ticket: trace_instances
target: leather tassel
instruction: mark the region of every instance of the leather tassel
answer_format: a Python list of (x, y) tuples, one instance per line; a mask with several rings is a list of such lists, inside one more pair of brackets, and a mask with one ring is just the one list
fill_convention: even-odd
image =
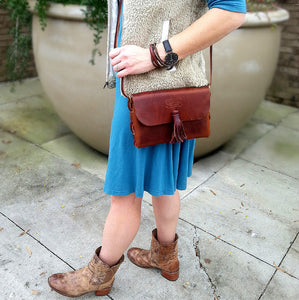
[(172, 113), (173, 121), (174, 126), (173, 129), (172, 137), (170, 143), (173, 143), (182, 142), (187, 139), (187, 138), (183, 125), (182, 121), (180, 119), (178, 110), (174, 110)]

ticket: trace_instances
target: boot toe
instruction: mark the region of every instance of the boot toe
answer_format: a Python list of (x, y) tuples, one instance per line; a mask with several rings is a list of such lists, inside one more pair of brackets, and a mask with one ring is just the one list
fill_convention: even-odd
[(130, 248), (127, 253), (127, 255), (129, 259), (129, 260), (135, 264), (136, 264), (137, 259), (140, 255), (140, 250), (142, 249), (136, 248)]
[(136, 265), (143, 268), (148, 268), (152, 267), (150, 262), (148, 258), (149, 254), (149, 251), (147, 250), (142, 249), (138, 248), (132, 248), (128, 250), (127, 255), (130, 261)]
[(62, 273), (52, 274), (48, 279), (48, 283), (52, 290), (53, 290), (63, 295), (66, 295), (66, 293), (63, 287), (64, 287), (64, 274)]
[(48, 283), (51, 288), (54, 288), (56, 286), (57, 282), (57, 280), (62, 278), (61, 274), (62, 275), (63, 274), (58, 273), (56, 274), (51, 275), (48, 279)]

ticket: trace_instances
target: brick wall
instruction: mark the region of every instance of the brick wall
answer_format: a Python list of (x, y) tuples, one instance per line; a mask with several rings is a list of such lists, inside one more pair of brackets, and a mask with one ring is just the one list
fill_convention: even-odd
[[(12, 39), (9, 33), (9, 29), (11, 25), (11, 23), (8, 14), (4, 9), (0, 8), (0, 82), (9, 80), (8, 79), (5, 70), (5, 65), (6, 59), (5, 54), (7, 47), (11, 44), (12, 40)], [(31, 54), (31, 58), (26, 72), (25, 77), (32, 77), (37, 76), (36, 72), (32, 52)]]
[(279, 60), (275, 76), (267, 94), (266, 99), (276, 102), (299, 107), (299, 4), (298, 0), (279, 0), (279, 6), (288, 10), (290, 14), (290, 18), (284, 25), (282, 36)]

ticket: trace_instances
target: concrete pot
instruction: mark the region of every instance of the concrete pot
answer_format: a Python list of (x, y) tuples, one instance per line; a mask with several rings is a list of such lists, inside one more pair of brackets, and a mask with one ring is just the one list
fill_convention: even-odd
[[(89, 62), (93, 45), (93, 34), (83, 21), (81, 10), (83, 6), (52, 4), (49, 10), (46, 31), (41, 31), (39, 24), (38, 17), (34, 15), (33, 20), (33, 47), (36, 65), (41, 84), (61, 119), (66, 123), (75, 134), (88, 144), (103, 153), (108, 154), (110, 129), (114, 103), (114, 90), (102, 89), (105, 81), (106, 31), (101, 41), (100, 49), (103, 55), (96, 59), (96, 65), (92, 66)], [(230, 139), (250, 117), (264, 97), (273, 77), (278, 57), (279, 51), (281, 28), (280, 23), (288, 18), (288, 12), (281, 9), (267, 13), (247, 13), (245, 25), (214, 45), (213, 60), (213, 75), (211, 109), (211, 137), (197, 141), (195, 152), (195, 158), (206, 154), (217, 148)]]

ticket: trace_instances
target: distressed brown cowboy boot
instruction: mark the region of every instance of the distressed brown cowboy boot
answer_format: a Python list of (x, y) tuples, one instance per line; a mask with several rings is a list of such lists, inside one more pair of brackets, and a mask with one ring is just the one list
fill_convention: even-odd
[(156, 268), (161, 269), (161, 275), (167, 279), (173, 281), (178, 279), (179, 275), (179, 264), (177, 252), (177, 246), (178, 236), (176, 233), (174, 242), (167, 244), (161, 244), (157, 239), (157, 229), (154, 229), (152, 233), (151, 249), (147, 250), (138, 248), (132, 248), (128, 250), (127, 255), (131, 262), (140, 267), (145, 268)]
[(107, 295), (110, 291), (112, 287), (114, 280), (115, 274), (118, 269), (120, 265), (124, 260), (124, 254), (120, 259), (117, 264), (111, 267), (105, 263), (99, 258), (99, 254), (101, 250), (101, 246), (96, 250), (92, 259), (88, 265), (76, 271), (71, 271), (66, 273), (62, 273), (54, 274), (48, 278), (48, 282), (51, 288), (55, 291), (65, 296), (74, 297), (80, 296), (86, 293), (94, 291), (97, 296), (103, 295)]

